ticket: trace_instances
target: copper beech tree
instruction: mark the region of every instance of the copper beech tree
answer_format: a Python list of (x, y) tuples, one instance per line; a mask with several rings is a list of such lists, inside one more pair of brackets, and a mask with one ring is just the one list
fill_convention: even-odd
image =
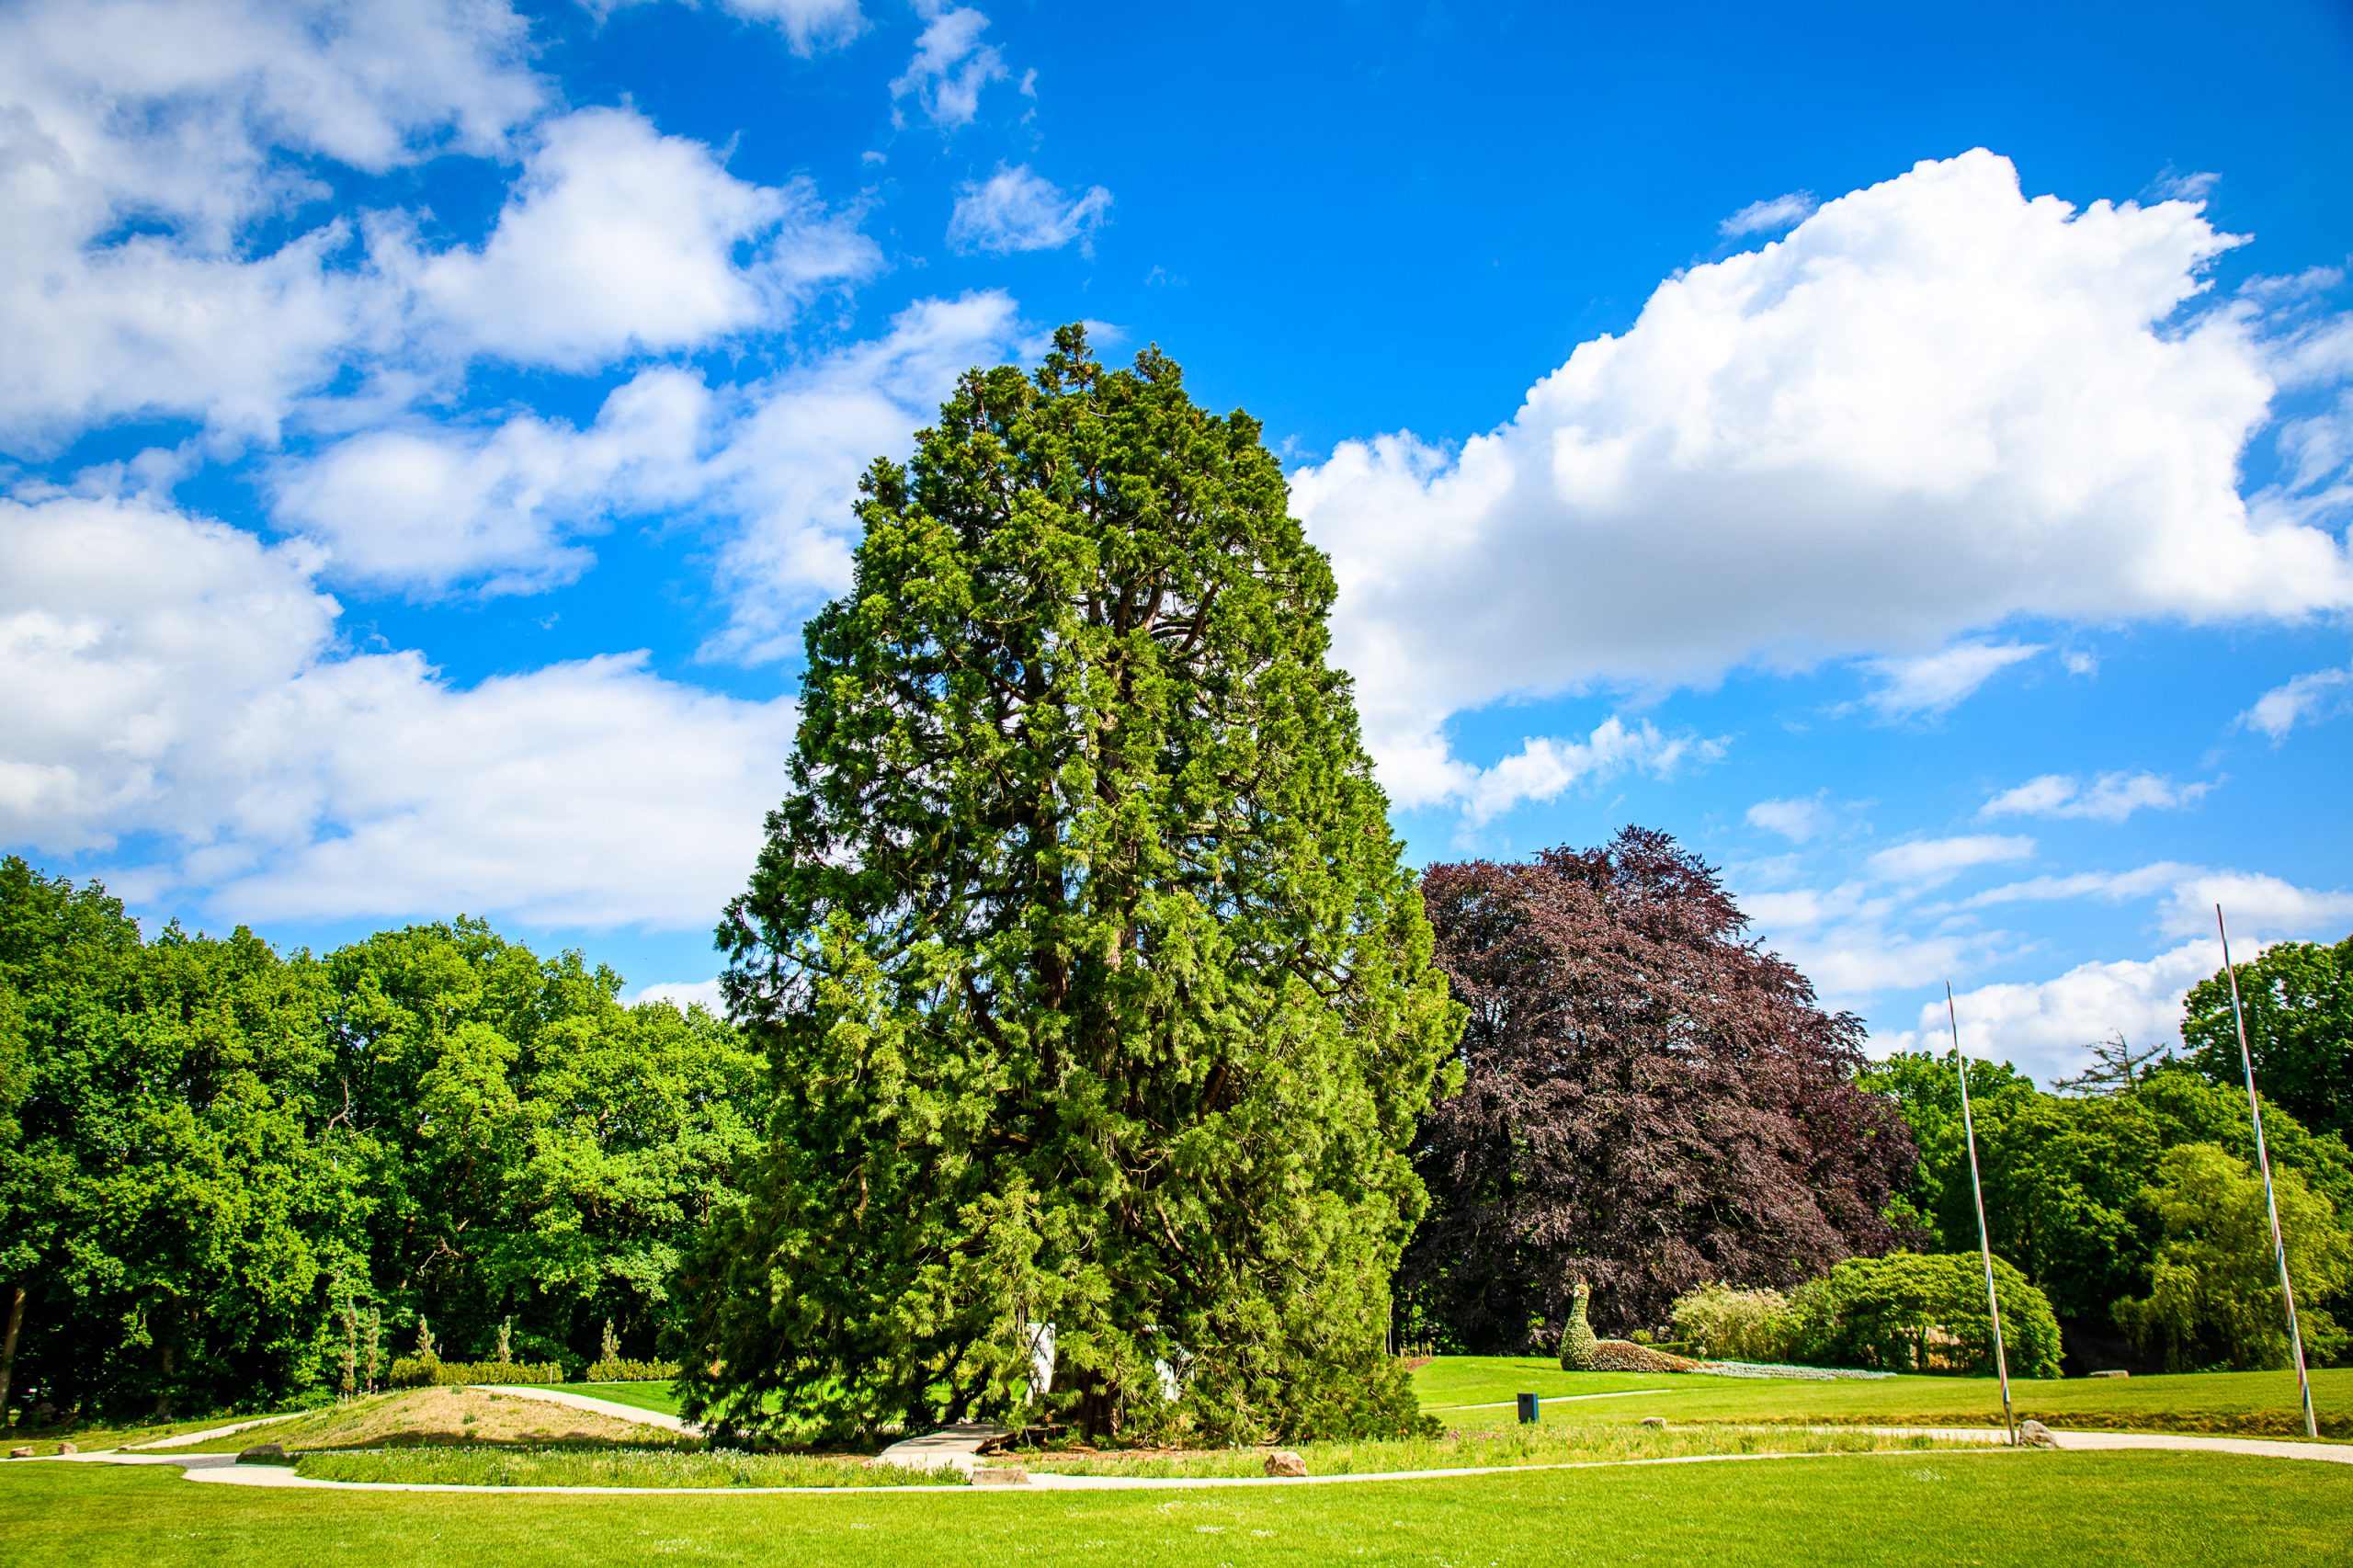
[(1786, 1286), (1856, 1254), (1883, 1252), (1901, 1239), (1881, 1211), (1916, 1162), (1912, 1138), (1890, 1099), (1857, 1086), (1863, 1028), (1854, 1015), (1824, 1012), (1803, 974), (1746, 937), (1745, 919), (1711, 869), (1661, 833), (1629, 828), (1601, 849), (1552, 849), (1522, 865), (1477, 862), (1431, 867), (1424, 884), (1440, 965), (1469, 1014), (1461, 1090), (1437, 1103), (1424, 1123), (1416, 1158), (1433, 1205), (1405, 1257), (1399, 1286), (1420, 1335), (1472, 1350), (1549, 1349), (1580, 1278), (1594, 1287), (1594, 1326), (1608, 1335), (1661, 1322), (1674, 1297), (1706, 1281)]

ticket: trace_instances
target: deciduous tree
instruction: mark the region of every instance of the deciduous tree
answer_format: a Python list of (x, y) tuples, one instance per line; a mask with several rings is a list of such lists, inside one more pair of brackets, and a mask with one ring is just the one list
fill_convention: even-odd
[(1424, 1125), (1417, 1158), (1434, 1205), (1406, 1257), (1404, 1282), (1427, 1326), (1467, 1349), (1514, 1349), (1546, 1340), (1562, 1320), (1574, 1279), (1591, 1282), (1597, 1325), (1613, 1333), (1660, 1322), (1675, 1298), (1704, 1282), (1781, 1286), (1799, 1281), (1855, 1253), (1883, 1251), (1900, 1239), (1882, 1210), (1916, 1164), (1912, 1138), (1891, 1102), (1857, 1085), (1863, 1027), (1852, 1015), (1824, 1012), (1804, 976), (1746, 936), (1746, 923), (1712, 869), (1662, 834), (1630, 828), (1601, 849), (1545, 851), (1531, 863), (1433, 866), (1424, 879), (1439, 963), (1469, 1013), (1461, 1089), (1435, 1106)]

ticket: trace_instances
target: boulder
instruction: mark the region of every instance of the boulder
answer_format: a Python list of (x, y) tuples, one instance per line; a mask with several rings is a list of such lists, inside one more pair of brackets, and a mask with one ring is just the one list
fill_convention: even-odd
[(1303, 1458), (1296, 1451), (1284, 1449), (1274, 1449), (1267, 1454), (1265, 1460), (1265, 1473), (1271, 1477), (1305, 1477), (1309, 1472)]
[(70, 1441), (64, 1441), (58, 1444), (57, 1451), (60, 1456), (78, 1454), (78, 1445)]
[(2089, 1372), (2088, 1377), (2095, 1379), (2129, 1379), (2131, 1373), (2124, 1369), (2105, 1369)]
[(2055, 1437), (2048, 1427), (2038, 1420), (2029, 1419), (2020, 1424), (2018, 1440), (2022, 1447), (2055, 1449), (2059, 1446)]
[(1667, 1424), (1665, 1418), (1657, 1416), (1650, 1416), (1643, 1418), (1641, 1425), (1645, 1427), (1664, 1429)]
[(281, 1464), (290, 1462), (290, 1456), (280, 1444), (266, 1442), (249, 1446), (241, 1450), (237, 1457), (237, 1463), (271, 1463)]
[(976, 1466), (971, 1473), (971, 1483), (976, 1487), (1026, 1486), (1030, 1483), (1026, 1468), (1014, 1465)]
[(36, 1449), (30, 1446), (21, 1446), (11, 1449), (9, 1455), (10, 1459), (25, 1459), (36, 1457)]

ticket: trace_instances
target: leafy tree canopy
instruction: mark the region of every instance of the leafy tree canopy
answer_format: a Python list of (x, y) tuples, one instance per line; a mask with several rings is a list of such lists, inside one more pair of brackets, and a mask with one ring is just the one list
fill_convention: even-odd
[(854, 588), (811, 620), (791, 793), (773, 814), (756, 872), (722, 926), (730, 998), (772, 1061), (776, 1108), (745, 1212), (718, 1228), (701, 1263), (709, 1300), (688, 1405), (740, 1427), (808, 1419), (836, 1428), (1025, 1408), (1036, 1335), (1051, 1324), (1056, 1365), (1045, 1403), (1088, 1430), (1176, 1418), (1217, 1437), (1358, 1429), (1410, 1419), (1410, 1396), (1382, 1356), (1391, 1266), (1424, 1200), (1404, 1150), (1457, 1023), (1428, 955), (1428, 930), (1358, 738), (1347, 679), (1324, 662), (1333, 575), (1288, 512), (1285, 481), (1248, 415), (1208, 415), (1156, 349), (1108, 372), (1072, 326), (1032, 377), (1008, 367), (966, 374), (907, 466), (878, 460), (865, 476)]
[(587, 1360), (600, 1319), (615, 1315), (647, 1350), (675, 1318), (668, 1282), (684, 1243), (719, 1202), (751, 1133), (742, 1112), (758, 1065), (733, 1028), (705, 1014), (617, 1004), (618, 978), (568, 955), (544, 961), (472, 922), (386, 933), (327, 956), (281, 955), (244, 929), (217, 940), (167, 927), (151, 942), (103, 888), (52, 880), (15, 858), (0, 861), (0, 1121), (17, 1125), (0, 1142), (0, 1312), (25, 1290), (23, 1333), (13, 1366), (0, 1367), (18, 1403), (120, 1412), (242, 1404), (339, 1384), (364, 1312), (404, 1331), (427, 1315), (460, 1353), (487, 1354), (502, 1316), (513, 1313), (523, 1349)]
[(1494, 1350), (1549, 1346), (1582, 1278), (1610, 1332), (1662, 1322), (1673, 1300), (1703, 1282), (1786, 1286), (1856, 1253), (1885, 1250), (1900, 1238), (1882, 1210), (1916, 1163), (1912, 1136), (1890, 1102), (1858, 1086), (1862, 1026), (1852, 1015), (1824, 1013), (1804, 976), (1756, 942), (1714, 870), (1659, 833), (1630, 828), (1600, 849), (1546, 851), (1530, 863), (1438, 865), (1424, 879), (1439, 963), (1469, 1014), (1461, 1088), (1432, 1108), (1417, 1154), (1434, 1207), (1408, 1253), (1403, 1278), (1426, 1331), (1468, 1349)]
[[(2166, 1369), (2285, 1368), (2290, 1364), (2290, 1345), (2260, 1176), (2249, 1165), (2211, 1143), (2188, 1143), (2167, 1150), (2143, 1199), (2160, 1231), (2146, 1297), (2119, 1301), (2114, 1311), (2119, 1323)], [(2336, 1358), (2345, 1353), (2347, 1337), (2324, 1303), (2343, 1296), (2353, 1281), (2353, 1242), (2330, 1200), (2311, 1189), (2295, 1167), (2274, 1166), (2274, 1187), (2279, 1223), (2299, 1306), (2299, 1327), (2311, 1358)]]
[[(2280, 943), (2235, 966), (2257, 1089), (2316, 1131), (2334, 1131), (2353, 1142), (2353, 936), (2333, 946), (2303, 942)], [(2244, 1071), (2231, 1005), (2228, 977), (2219, 972), (2189, 991), (2181, 1031), (2194, 1066), (2220, 1085), (2243, 1084)]]

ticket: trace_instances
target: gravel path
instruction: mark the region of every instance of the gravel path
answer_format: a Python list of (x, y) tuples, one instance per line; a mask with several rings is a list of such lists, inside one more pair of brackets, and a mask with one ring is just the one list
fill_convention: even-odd
[[(483, 1487), (459, 1484), (335, 1482), (299, 1476), (287, 1465), (238, 1465), (233, 1454), (184, 1455), (116, 1450), (14, 1462), (177, 1465), (190, 1482), (263, 1487), (386, 1492), (556, 1494), (577, 1495), (732, 1495), (787, 1494), (872, 1496), (901, 1493), (973, 1493), (998, 1490), (958, 1484), (891, 1487), (661, 1488), (577, 1486)], [(1097, 1477), (1031, 1473), (1026, 1491), (1180, 1490), (1421, 1481), (1535, 1471), (1825, 1458), (1854, 1459), (1906, 1457), (1900, 1451), (1831, 1455), (1774, 1454), (1694, 1455), (1646, 1460), (1575, 1461), (1540, 1465), (1472, 1467), (1303, 1477)], [(2353, 1445), (2181, 1435), (2070, 1431), (2053, 1433), (2060, 1448), (2072, 1452), (2146, 1449), (2224, 1453), (2251, 1457), (2353, 1464)], [(1998, 1428), (1844, 1428), (1889, 1436), (1924, 1436), (1978, 1445), (1975, 1451), (1989, 1454), (2008, 1451)]]

